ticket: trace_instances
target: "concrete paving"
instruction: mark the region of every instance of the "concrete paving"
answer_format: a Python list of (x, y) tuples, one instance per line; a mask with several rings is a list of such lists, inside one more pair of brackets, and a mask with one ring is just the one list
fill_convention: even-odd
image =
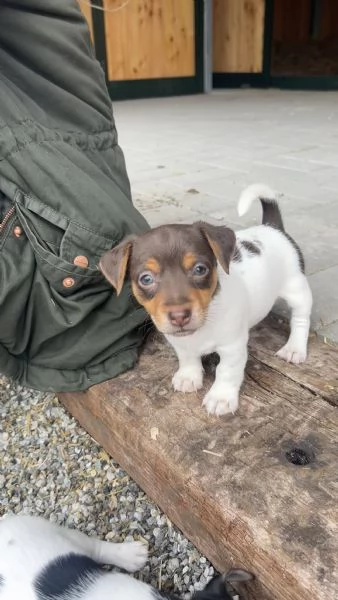
[[(241, 220), (237, 214), (236, 205), (239, 194), (246, 185), (256, 182), (267, 183), (284, 194), (281, 205), (287, 231), (297, 240), (305, 255), (307, 272), (314, 296), (312, 327), (321, 336), (338, 344), (338, 92), (302, 92), (271, 90), (229, 90), (201, 96), (131, 101), (114, 104), (114, 111), (121, 145), (125, 154), (135, 204), (153, 226), (171, 222), (191, 222), (202, 219), (239, 228), (260, 222), (261, 214), (259, 204)], [(284, 313), (284, 307), (277, 304), (276, 311)]]

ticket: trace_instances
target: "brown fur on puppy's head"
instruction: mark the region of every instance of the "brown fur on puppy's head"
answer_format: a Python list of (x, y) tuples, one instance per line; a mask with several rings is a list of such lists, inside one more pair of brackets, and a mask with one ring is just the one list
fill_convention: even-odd
[(185, 335), (192, 333), (202, 325), (210, 302), (218, 287), (217, 260), (225, 271), (229, 273), (229, 266), (235, 245), (235, 233), (225, 226), (215, 226), (202, 222), (191, 225), (164, 225), (151, 230), (140, 236), (128, 238), (103, 256), (100, 262), (100, 269), (119, 294), (128, 270), (134, 296), (150, 315), (158, 329), (166, 334)]

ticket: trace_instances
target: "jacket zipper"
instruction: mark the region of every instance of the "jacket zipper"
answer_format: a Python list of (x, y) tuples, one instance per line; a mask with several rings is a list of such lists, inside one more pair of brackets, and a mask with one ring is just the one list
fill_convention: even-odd
[(11, 207), (7, 212), (4, 217), (1, 223), (0, 224), (0, 234), (2, 234), (8, 222), (11, 218), (15, 211), (15, 207)]

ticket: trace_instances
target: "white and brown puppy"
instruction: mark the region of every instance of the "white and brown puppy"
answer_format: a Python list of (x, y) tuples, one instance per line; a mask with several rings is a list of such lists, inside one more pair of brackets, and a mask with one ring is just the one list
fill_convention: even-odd
[[(133, 578), (126, 574), (104, 570), (101, 565), (113, 565), (129, 571), (134, 571), (143, 567), (147, 558), (147, 549), (141, 542), (113, 543), (104, 542), (76, 531), (61, 527), (41, 518), (25, 516), (15, 516), (0, 520), (0, 600), (179, 600), (177, 596), (163, 594), (150, 586)], [(243, 569), (231, 569), (226, 575), (216, 577), (200, 592), (194, 593), (193, 600), (235, 600), (239, 596), (233, 592), (230, 582), (248, 581), (254, 577)]]
[(284, 360), (298, 364), (306, 360), (312, 296), (304, 271), (304, 259), (298, 246), (285, 231), (274, 191), (262, 184), (254, 184), (246, 189), (239, 198), (238, 213), (244, 215), (255, 200), (260, 199), (263, 210), (262, 224), (235, 233), (225, 226), (215, 226), (201, 222), (190, 225), (167, 225), (158, 227), (138, 237), (128, 238), (103, 256), (100, 262), (100, 269), (119, 294), (128, 271), (134, 296), (149, 314), (155, 324), (176, 350), (180, 366), (173, 378), (174, 390), (192, 392), (202, 387), (203, 375), (201, 356), (217, 351), (220, 358), (214, 383), (202, 402), (210, 414), (220, 415), (236, 411), (247, 358), (248, 330), (262, 320), (269, 312), (278, 298), (284, 298), (291, 309), (291, 329), (288, 341), (277, 353)]

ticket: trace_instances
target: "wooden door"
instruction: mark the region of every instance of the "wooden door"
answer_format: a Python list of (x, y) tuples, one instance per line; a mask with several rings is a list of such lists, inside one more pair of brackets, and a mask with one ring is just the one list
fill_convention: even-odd
[(89, 0), (88, 1), (88, 5), (87, 2), (83, 2), (79, 0), (79, 5), (82, 12), (87, 21), (91, 36), (91, 37), (93, 41), (93, 25), (92, 10), (90, 6)]
[(214, 0), (213, 5), (213, 62), (214, 84), (225, 84), (242, 80), (250, 82), (263, 73), (264, 30), (265, 16), (265, 0)]
[[(119, 81), (157, 79), (172, 77), (192, 77), (195, 73), (195, 39), (194, 6), (193, 0), (133, 0), (124, 9), (114, 13), (106, 12), (105, 17), (105, 24), (107, 55), (107, 66), (109, 81)], [(111, 9), (122, 0), (104, 0), (104, 6)]]
[(105, 70), (109, 90), (113, 99), (130, 98), (196, 93), (203, 91), (203, 0), (128, 0), (95, 0), (104, 10), (99, 12), (93, 8), (91, 12), (97, 55)]
[(271, 75), (278, 77), (298, 78), (338, 77), (338, 0), (300, 0), (296, 3), (292, 0), (274, 0), (271, 66)]

